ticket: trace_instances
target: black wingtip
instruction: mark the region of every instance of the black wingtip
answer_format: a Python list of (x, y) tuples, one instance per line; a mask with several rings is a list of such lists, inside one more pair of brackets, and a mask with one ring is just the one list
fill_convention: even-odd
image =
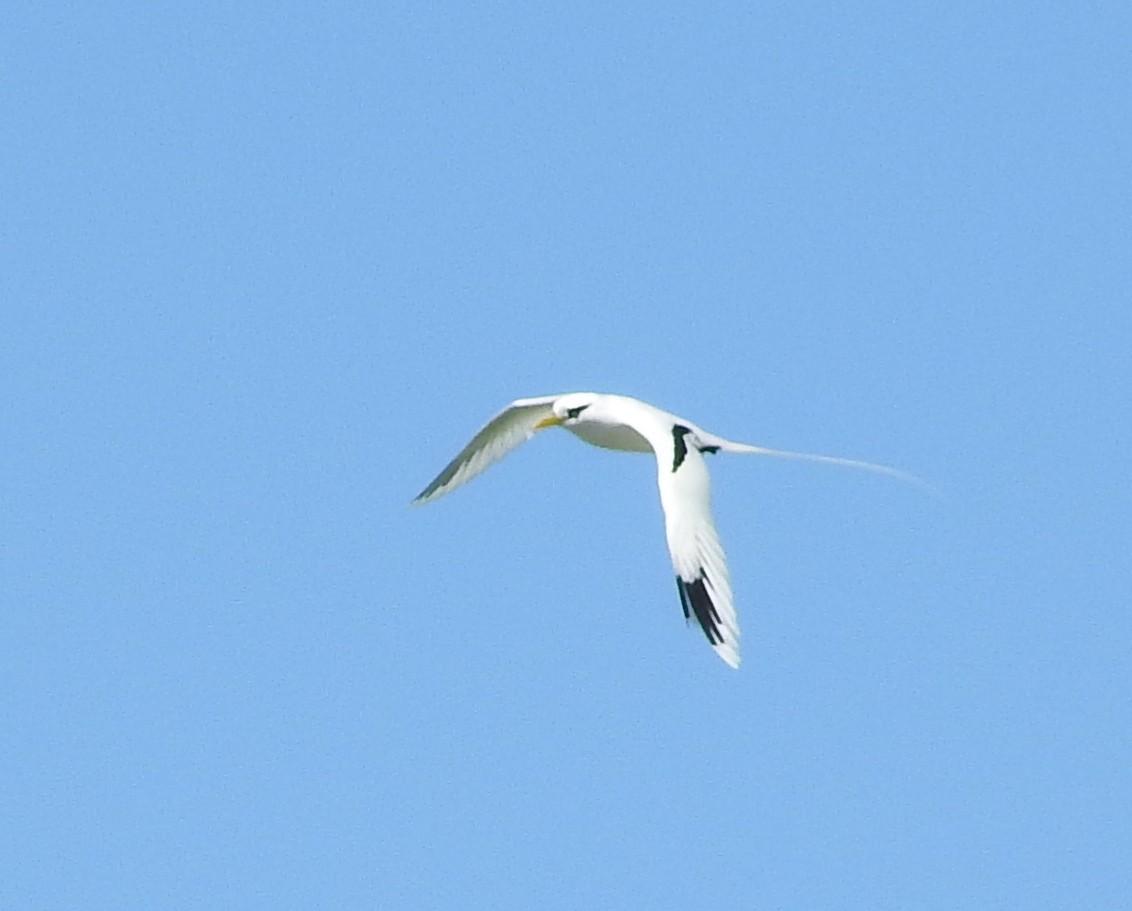
[(677, 575), (676, 581), (685, 618), (690, 620), (693, 615), (703, 630), (709, 642), (713, 647), (724, 643), (724, 638), (720, 628), (721, 620), (711, 599), (706, 586), (706, 576), (702, 574), (690, 583)]

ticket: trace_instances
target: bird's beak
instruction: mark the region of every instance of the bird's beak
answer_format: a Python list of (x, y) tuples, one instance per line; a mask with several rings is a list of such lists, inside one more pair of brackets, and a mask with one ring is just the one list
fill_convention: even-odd
[(556, 415), (551, 414), (538, 421), (534, 426), (534, 431), (548, 427), (560, 425), (564, 422), (564, 419)]

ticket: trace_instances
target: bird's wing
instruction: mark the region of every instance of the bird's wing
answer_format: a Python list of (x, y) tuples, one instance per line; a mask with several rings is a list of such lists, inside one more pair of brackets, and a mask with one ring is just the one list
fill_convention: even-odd
[(412, 502), (423, 503), (443, 495), (474, 477), (533, 435), (538, 421), (552, 413), (552, 403), (561, 396), (556, 395), (516, 400), (491, 418), (462, 450)]
[(677, 577), (677, 585), (685, 618), (695, 618), (715, 652), (730, 666), (739, 667), (739, 625), (733, 602), (724, 553), (711, 516), (708, 474), (702, 454), (691, 448), (685, 455), (678, 468), (674, 469), (658, 455), (659, 483), (665, 518), (667, 543)]

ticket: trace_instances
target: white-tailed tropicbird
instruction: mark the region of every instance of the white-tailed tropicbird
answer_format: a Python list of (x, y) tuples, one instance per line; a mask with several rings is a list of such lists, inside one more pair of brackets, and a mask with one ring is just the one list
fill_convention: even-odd
[(655, 453), (668, 548), (676, 574), (677, 587), (686, 621), (694, 616), (715, 652), (731, 667), (739, 666), (739, 631), (724, 554), (711, 515), (709, 478), (703, 454), (729, 451), (805, 459), (872, 470), (915, 481), (913, 477), (889, 467), (850, 459), (773, 449), (731, 441), (705, 431), (692, 423), (634, 398), (618, 395), (582, 392), (517, 399), (490, 419), (464, 448), (412, 502), (423, 503), (439, 497), (471, 479), (543, 428), (560, 425), (588, 443), (607, 449)]

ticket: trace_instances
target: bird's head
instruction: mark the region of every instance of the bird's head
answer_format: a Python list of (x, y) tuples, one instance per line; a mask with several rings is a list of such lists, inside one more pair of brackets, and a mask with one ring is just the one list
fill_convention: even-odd
[(590, 393), (572, 393), (561, 397), (555, 400), (552, 406), (552, 413), (546, 416), (536, 423), (535, 430), (560, 425), (568, 427), (596, 418), (596, 412), (589, 410), (595, 405), (597, 396)]

